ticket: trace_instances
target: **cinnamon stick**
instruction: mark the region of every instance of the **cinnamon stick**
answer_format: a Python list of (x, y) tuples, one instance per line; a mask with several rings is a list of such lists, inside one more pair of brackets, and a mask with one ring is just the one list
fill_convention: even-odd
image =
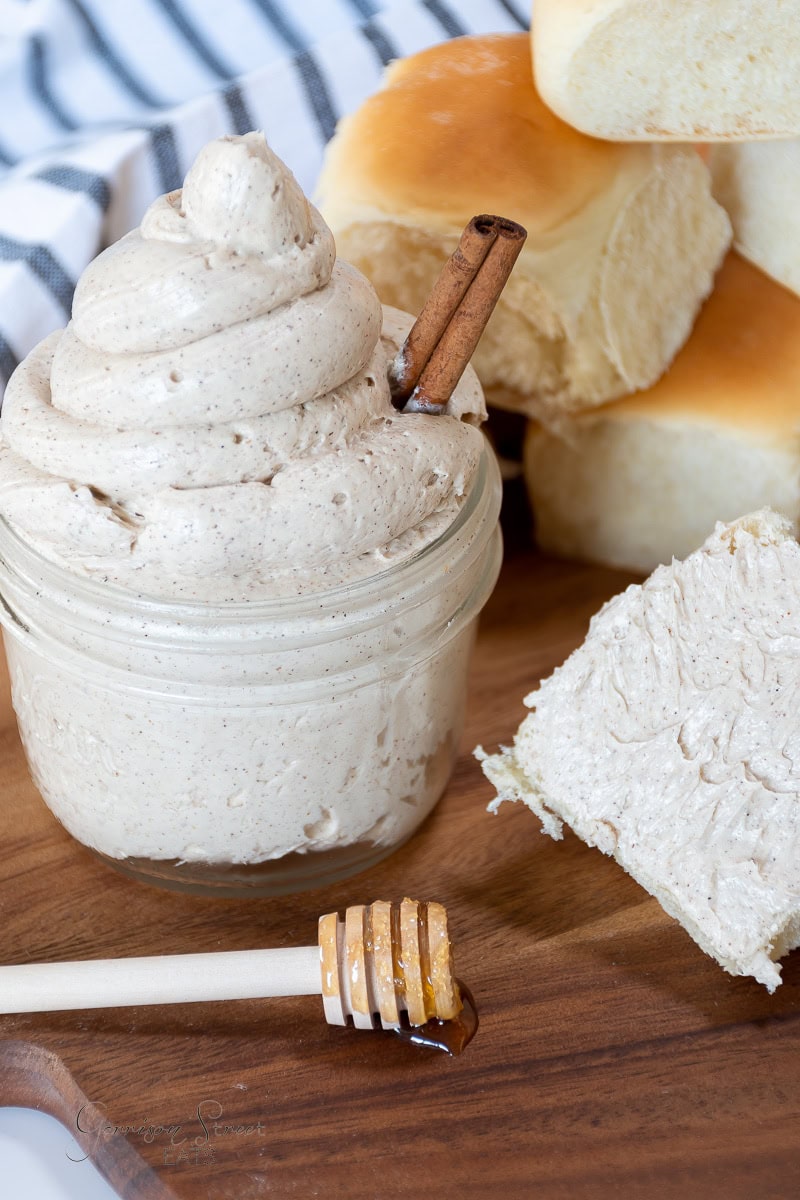
[(442, 413), (472, 354), (527, 237), (523, 227), (502, 217), (484, 215), (473, 218), (466, 228), (456, 251), (443, 269), (431, 294), (396, 359), (390, 378), (393, 400), (398, 405), (408, 397), (404, 412)]
[(464, 229), (458, 247), (442, 269), (427, 300), (392, 365), (389, 376), (392, 398), (397, 408), (410, 397), (444, 330), (452, 319), (497, 237), (493, 217), (474, 217)]

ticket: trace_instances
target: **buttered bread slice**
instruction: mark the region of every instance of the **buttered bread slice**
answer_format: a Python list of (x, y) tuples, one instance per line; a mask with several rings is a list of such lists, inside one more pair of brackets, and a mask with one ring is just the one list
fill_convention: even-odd
[(507, 800), (522, 800), (540, 817), (544, 831), (559, 839), (564, 821), (586, 842), (613, 856), (731, 975), (752, 975), (772, 992), (781, 981), (777, 960), (800, 943), (800, 548), (786, 519), (764, 509), (728, 525), (720, 524), (702, 547), (683, 561), (659, 567), (644, 584), (632, 586), (609, 602), (594, 618), (584, 644), (524, 702), (533, 710), (517, 732), (513, 746), (491, 756), (476, 751), (498, 794), (490, 809)]

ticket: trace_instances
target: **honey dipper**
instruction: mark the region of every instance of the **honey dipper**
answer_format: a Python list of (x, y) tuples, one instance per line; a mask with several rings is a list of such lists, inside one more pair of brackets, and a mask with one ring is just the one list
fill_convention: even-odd
[(399, 905), (383, 901), (347, 908), (343, 921), (336, 912), (320, 917), (316, 946), (0, 966), (0, 1013), (14, 1013), (219, 1000), (322, 994), (325, 1017), (330, 1024), (346, 1025), (350, 1017), (356, 1028), (422, 1026), (432, 1019), (450, 1021), (462, 1011), (462, 997), (453, 973), (446, 910), (438, 903), (419, 903), (405, 898)]

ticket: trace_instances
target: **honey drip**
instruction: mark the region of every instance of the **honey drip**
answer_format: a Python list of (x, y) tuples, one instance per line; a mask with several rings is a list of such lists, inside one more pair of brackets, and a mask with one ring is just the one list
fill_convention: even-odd
[(478, 1011), (472, 994), (462, 982), (458, 980), (458, 985), (463, 1001), (463, 1007), (456, 1017), (449, 1020), (431, 1019), (421, 1026), (410, 1026), (404, 1012), (402, 1025), (392, 1031), (403, 1040), (417, 1046), (442, 1051), (451, 1056), (459, 1055), (474, 1037), (479, 1025)]

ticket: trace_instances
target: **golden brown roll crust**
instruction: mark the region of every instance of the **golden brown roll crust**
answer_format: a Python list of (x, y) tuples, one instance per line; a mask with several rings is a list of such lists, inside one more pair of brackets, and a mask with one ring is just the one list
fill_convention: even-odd
[(411, 218), (426, 216), (444, 226), (463, 226), (476, 212), (493, 211), (523, 223), (530, 233), (547, 232), (584, 207), (588, 201), (607, 190), (625, 164), (642, 158), (638, 148), (601, 142), (581, 134), (555, 116), (540, 99), (533, 84), (529, 35), (500, 35), (462, 38), (437, 45), (389, 66), (383, 87), (347, 120), (328, 160), (327, 173), (336, 175), (336, 192), (388, 213), (403, 212)]

